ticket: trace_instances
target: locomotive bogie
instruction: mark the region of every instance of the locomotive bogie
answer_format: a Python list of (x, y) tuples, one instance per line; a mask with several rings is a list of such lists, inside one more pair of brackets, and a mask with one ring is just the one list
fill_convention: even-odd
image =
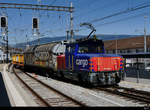
[(89, 77), (89, 82), (94, 85), (114, 85), (118, 83), (117, 81), (116, 83), (116, 77), (114, 76), (118, 73), (114, 72), (108, 72), (106, 73), (91, 73)]

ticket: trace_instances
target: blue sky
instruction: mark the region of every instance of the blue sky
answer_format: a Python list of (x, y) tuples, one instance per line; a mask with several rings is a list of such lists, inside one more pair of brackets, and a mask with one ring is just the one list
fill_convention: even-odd
[[(26, 42), (26, 38), (25, 36), (27, 35), (30, 41), (37, 38), (32, 36), (32, 17), (34, 16), (38, 16), (40, 20), (40, 32), (42, 36), (39, 37), (55, 37), (62, 36), (66, 35), (66, 31), (69, 27), (69, 20), (70, 14), (65, 12), (43, 11), (36, 12), (31, 10), (5, 9), (7, 10), (1, 9), (0, 10), (0, 15), (4, 15), (1, 13), (7, 14), (8, 16), (9, 39), (10, 43), (15, 43)], [(79, 27), (79, 24), (85, 22), (90, 22), (96, 19), (104, 17), (112, 14), (132, 8), (141, 4), (144, 3), (150, 4), (150, 0), (41, 0), (41, 4), (63, 6), (70, 6), (70, 2), (72, 2), (74, 7), (75, 7), (75, 12), (73, 13), (74, 19), (73, 25), (75, 30), (83, 29), (85, 29), (78, 32), (76, 30), (75, 35), (85, 35), (89, 34), (90, 30), (85, 28), (86, 27)], [(149, 7), (142, 9), (132, 12), (112, 17), (111, 18), (96, 22), (92, 22), (96, 29), (96, 34), (118, 34), (116, 35), (123, 34), (134, 34), (132, 35), (139, 34), (143, 34), (144, 22), (144, 16), (147, 16), (146, 20), (146, 24), (147, 34), (150, 34), (150, 7)], [(18, 3), (33, 4), (37, 4), (37, 0), (0, 0), (1, 3)]]

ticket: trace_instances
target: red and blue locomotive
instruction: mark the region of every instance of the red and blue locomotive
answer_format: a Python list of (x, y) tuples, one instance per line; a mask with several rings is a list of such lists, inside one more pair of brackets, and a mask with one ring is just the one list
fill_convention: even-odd
[(91, 39), (82, 39), (78, 40), (75, 42), (69, 43), (66, 45), (66, 49), (65, 54), (57, 56), (57, 61), (58, 65), (57, 70), (58, 74), (59, 74), (64, 77), (82, 82), (90, 83), (94, 85), (114, 85), (120, 82), (121, 76), (123, 72), (122, 70), (123, 68), (123, 59), (120, 55), (108, 54), (103, 54), (105, 53), (104, 48), (104, 44), (102, 40), (100, 40), (93, 38), (89, 38)]

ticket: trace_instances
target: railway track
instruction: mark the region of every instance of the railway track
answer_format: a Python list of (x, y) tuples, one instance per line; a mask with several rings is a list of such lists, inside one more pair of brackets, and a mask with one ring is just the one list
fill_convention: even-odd
[(114, 87), (102, 88), (98, 88), (95, 90), (100, 90), (108, 92), (114, 94), (121, 96), (123, 96), (131, 99), (138, 100), (138, 101), (146, 103), (148, 105), (150, 105), (150, 92), (138, 90), (136, 90), (133, 88), (128, 88), (116, 86)]
[(53, 88), (39, 80), (33, 77), (27, 73), (25, 72), (20, 71), (20, 69), (17, 73), (16, 71), (17, 70), (13, 68), (13, 70), (17, 78), (37, 97), (37, 100), (45, 106), (55, 107), (59, 106), (60, 107), (83, 107), (87, 106), (83, 103), (71, 98), (71, 97), (68, 96)]

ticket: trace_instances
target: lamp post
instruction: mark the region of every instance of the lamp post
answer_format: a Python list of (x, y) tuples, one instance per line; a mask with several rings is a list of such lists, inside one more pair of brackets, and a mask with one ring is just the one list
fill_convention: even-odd
[[(147, 47), (146, 34), (146, 18), (148, 17), (144, 16), (144, 53), (148, 52), (147, 51)], [(146, 59), (147, 58), (144, 58), (144, 63), (146, 65), (144, 65), (146, 69), (147, 64)]]
[(116, 55), (118, 53), (117, 50), (117, 44), (118, 46), (117, 37), (116, 40)]
[[(139, 83), (139, 80), (140, 76), (139, 78), (140, 73), (139, 66), (139, 58), (136, 58), (136, 63), (137, 63), (136, 67), (137, 73), (137, 83)], [(133, 45), (141, 45), (142, 44), (143, 46), (143, 43), (133, 43)]]
[(146, 35), (146, 16), (144, 16), (144, 50), (145, 54), (147, 52), (147, 48)]

